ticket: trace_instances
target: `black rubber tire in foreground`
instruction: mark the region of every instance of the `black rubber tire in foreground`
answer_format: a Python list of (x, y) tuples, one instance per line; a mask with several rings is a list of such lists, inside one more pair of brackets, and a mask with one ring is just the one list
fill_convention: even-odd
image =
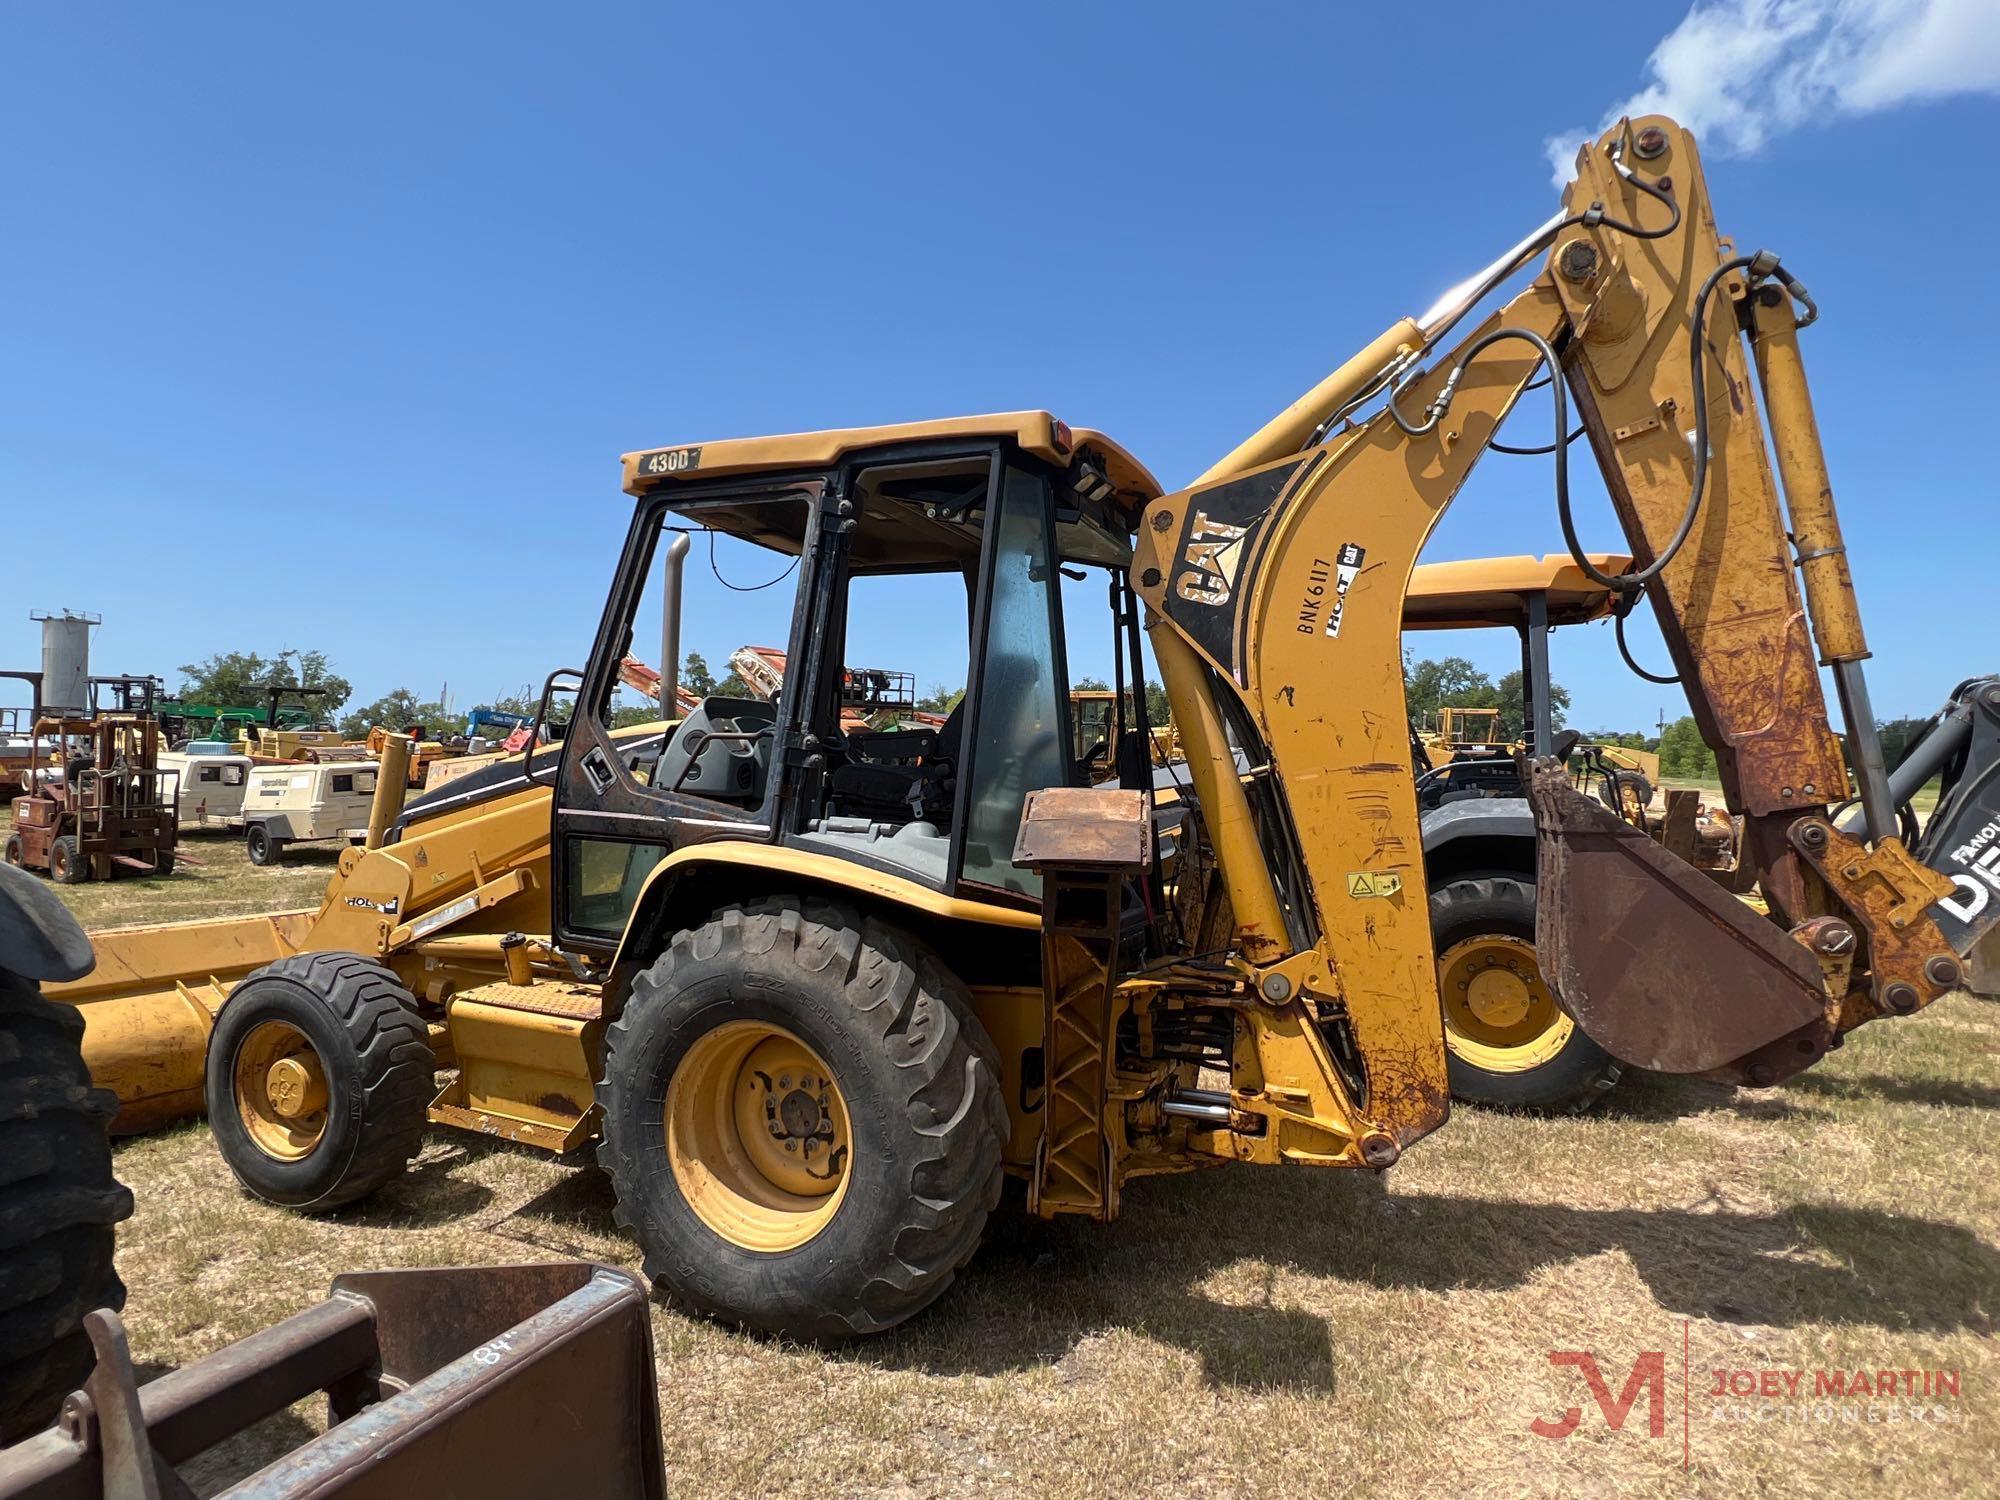
[[(1458, 1102), (1548, 1113), (1582, 1113), (1596, 1106), (1616, 1084), (1623, 1067), (1585, 1034), (1581, 1027), (1574, 1027), (1561, 1050), (1541, 1065), (1513, 1073), (1479, 1067), (1447, 1047), (1447, 1070), (1451, 1095)], [(1495, 875), (1463, 877), (1431, 890), (1430, 909), (1435, 949), (1440, 955), (1459, 942), (1488, 933), (1535, 941), (1535, 895), (1533, 885), (1521, 879)]]
[[(208, 1116), (218, 1147), (240, 1182), (259, 1198), (288, 1207), (325, 1211), (361, 1199), (401, 1175), (420, 1148), (434, 1091), (435, 1066), (425, 1024), (411, 995), (389, 968), (350, 952), (297, 954), (259, 969), (238, 985), (220, 1011), (208, 1045), (205, 1080)], [(268, 1021), (284, 1021), (306, 1034), (324, 1069), (328, 1099), (324, 1132), (309, 1154), (296, 1161), (280, 1160), (259, 1148), (242, 1122), (233, 1088), (237, 1053), (256, 1026)]]
[[(883, 1331), (920, 1311), (940, 1295), (975, 1249), (1003, 1184), (1001, 1154), (1010, 1129), (996, 1050), (973, 1013), (967, 988), (926, 945), (892, 926), (830, 901), (783, 898), (723, 911), (695, 931), (682, 931), (649, 969), (637, 976), (623, 1012), (607, 1033), (605, 1073), (597, 1094), (604, 1121), (599, 1157), (617, 1189), (617, 1221), (637, 1234), (648, 1276), (667, 1283), (688, 1306), (719, 1320), (801, 1340), (836, 1340)], [(664, 1104), (675, 1069), (701, 1036), (722, 1025), (747, 1019), (785, 1028), (826, 1061), (852, 1121), (853, 1147), (844, 1198), (822, 1230), (794, 1249), (765, 1253), (740, 1246), (711, 1229), (686, 1202), (668, 1159)]]
[(93, 1308), (121, 1309), (126, 1294), (113, 1266), (115, 1226), (132, 1214), (132, 1194), (114, 1181), (107, 1127), (118, 1106), (111, 1091), (93, 1087), (82, 1059), (83, 1019), (77, 1008), (42, 998), (34, 984), (0, 971), (0, 1443), (10, 1443), (52, 1420), (64, 1395), (81, 1385), (95, 1361), (80, 1320)]

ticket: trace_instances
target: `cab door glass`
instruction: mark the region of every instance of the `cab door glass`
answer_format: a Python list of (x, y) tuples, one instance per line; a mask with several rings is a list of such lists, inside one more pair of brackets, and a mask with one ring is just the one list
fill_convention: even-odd
[(1067, 697), (1046, 480), (1012, 467), (1005, 472), (996, 518), (990, 522), (990, 587), (962, 864), (964, 880), (1038, 896), (1040, 876), (1012, 865), (1012, 854), (1026, 797), (1031, 790), (1068, 784), (1070, 756), (1066, 741)]

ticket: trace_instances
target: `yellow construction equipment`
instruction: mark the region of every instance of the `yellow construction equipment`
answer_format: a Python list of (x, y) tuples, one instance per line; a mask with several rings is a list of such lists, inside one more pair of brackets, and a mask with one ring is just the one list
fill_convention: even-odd
[[(1573, 786), (1559, 758), (1529, 760), (1522, 778), (1539, 827), (1537, 956), (1567, 1015), (1612, 1057), (1647, 1068), (1769, 1083), (1810, 1065), (1857, 1024), (1918, 1009), (1955, 987), (1994, 919), (1904, 843), (1867, 710), (1850, 584), (1839, 567), (1793, 579), (1790, 536), (1838, 546), (1790, 330), (1813, 306), (1775, 255), (1737, 255), (1718, 242), (1694, 143), (1667, 119), (1622, 122), (1581, 156), (1562, 211), (1422, 317), (1400, 321), (1185, 490), (1167, 495), (1121, 446), (1039, 411), (645, 449), (623, 460), (635, 513), (586, 666), (551, 678), (542, 698), (574, 698), (563, 742), (486, 767), (407, 805), (386, 761), (371, 847), (346, 850), (321, 906), (294, 919), (101, 935), (96, 991), (71, 990), (92, 1030), (208, 1029), (204, 1097), (220, 1150), (252, 1192), (307, 1209), (352, 1201), (400, 1172), (433, 1122), (564, 1152), (594, 1141), (649, 1270), (696, 1310), (796, 1337), (885, 1329), (931, 1302), (973, 1250), (1007, 1173), (1023, 1179), (1033, 1211), (1110, 1220), (1133, 1179), (1222, 1162), (1385, 1168), (1447, 1117), (1446, 1049), (1399, 659), (1406, 589), (1424, 540), (1520, 397), (1549, 369), (1560, 433), (1575, 402), (1639, 569), (1597, 581), (1650, 598), (1762, 880), (1763, 915)], [(763, 547), (796, 573), (784, 688), (776, 702), (710, 698), (676, 725), (612, 730), (610, 705), (652, 581), (671, 638), (689, 527)], [(962, 581), (968, 606), (971, 691), (897, 758), (852, 751), (838, 725), (850, 582), (918, 572)], [(1148, 772), (1096, 787), (1071, 753), (1062, 570), (1102, 569), (1125, 682), (1143, 681), (1142, 627), (1169, 697), (1196, 809), (1171, 889), (1161, 877)], [(1847, 779), (1814, 666), (1810, 621), (1844, 698), (1866, 827), (1835, 826)], [(1793, 502), (1789, 527), (1759, 425), (1762, 389)], [(1592, 575), (1568, 512), (1566, 448), (1556, 448), (1559, 513), (1571, 554)], [(146, 1108), (138, 1057), (99, 1076)], [(1474, 309), (1546, 251), (1542, 268), (1495, 312)], [(1948, 939), (1935, 914), (1955, 898), (1969, 914)]]
[[(1102, 781), (1120, 774), (1119, 748), (1137, 731), (1140, 709), (1138, 693), (1108, 689), (1077, 688), (1069, 694), (1074, 759), (1090, 768), (1093, 781)], [(1147, 762), (1159, 768), (1179, 759), (1178, 738), (1170, 721), (1165, 724), (1148, 724), (1143, 737)]]
[[(1618, 554), (1588, 554), (1584, 558), (1516, 556), (1421, 564), (1414, 572), (1406, 602), (1406, 629), (1512, 628), (1522, 635), (1522, 680), (1530, 685), (1529, 718), (1533, 718), (1533, 692), (1547, 693), (1546, 651), (1536, 651), (1536, 632), (1615, 617), (1624, 597), (1614, 582), (1632, 569), (1632, 558)], [(1413, 725), (1413, 745), (1424, 773), (1462, 762), (1508, 761), (1532, 740), (1503, 733), (1498, 707), (1442, 704), (1435, 725)], [(1659, 782), (1658, 755), (1640, 749), (1599, 743), (1590, 747), (1592, 763), (1607, 772), (1605, 787), (1635, 819), (1643, 815)]]
[[(1509, 628), (1520, 636), (1524, 736), (1506, 744), (1492, 728), (1448, 745), (1412, 732), (1412, 750), (1452, 1097), (1463, 1102), (1548, 1111), (1585, 1110), (1607, 1097), (1623, 1067), (1574, 1022), (1541, 972), (1535, 955), (1537, 830), (1522, 780), (1522, 758), (1550, 754), (1568, 763), (1577, 786), (1651, 833), (1664, 831), (1649, 815), (1628, 770), (1609, 760), (1606, 749), (1555, 730), (1547, 637), (1553, 629), (1608, 619), (1621, 600), (1617, 588), (1587, 574), (1578, 560), (1555, 554), (1423, 563), (1414, 570), (1405, 599), (1404, 632)], [(1594, 553), (1585, 558), (1601, 577), (1617, 579), (1633, 568), (1629, 555)], [(1445, 728), (1453, 729), (1459, 716), (1446, 709)]]

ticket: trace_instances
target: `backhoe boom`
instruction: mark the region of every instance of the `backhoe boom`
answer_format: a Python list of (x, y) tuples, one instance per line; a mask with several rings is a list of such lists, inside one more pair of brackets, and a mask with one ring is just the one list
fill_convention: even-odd
[[(1262, 995), (1302, 1005), (1350, 1056), (1351, 1135), (1413, 1140), (1444, 1118), (1438, 1007), (1409, 758), (1398, 633), (1410, 571), (1431, 530), (1525, 389), (1556, 363), (1638, 565), (1616, 588), (1644, 585), (1771, 907), (1768, 922), (1576, 792), (1554, 766), (1531, 781), (1542, 841), (1541, 957), (1571, 1013), (1607, 1051), (1641, 1065), (1769, 1082), (1809, 1064), (1860, 1021), (1915, 1009), (1956, 986), (1960, 966), (1928, 909), (1951, 889), (1896, 838), (1859, 664), (1867, 654), (1798, 352), (1797, 329), (1816, 309), (1775, 255), (1740, 256), (1718, 238), (1694, 142), (1669, 120), (1625, 121), (1583, 154), (1562, 214), (1422, 319), (1402, 320), (1188, 489), (1149, 508), (1132, 569), (1236, 920), (1238, 946)], [(1828, 808), (1849, 798), (1847, 770), (1828, 722), (1817, 665), (1834, 668), (1869, 817), (1866, 845), (1832, 828)], [(1541, 274), (1448, 351), (1432, 349), (1486, 291), (1545, 249)], [(1790, 509), (1783, 507), (1756, 402), (1762, 388)], [(1565, 450), (1557, 449), (1558, 502), (1573, 552)], [(1358, 424), (1345, 415), (1386, 389), (1388, 399)], [(1230, 734), (1254, 771), (1236, 775)]]

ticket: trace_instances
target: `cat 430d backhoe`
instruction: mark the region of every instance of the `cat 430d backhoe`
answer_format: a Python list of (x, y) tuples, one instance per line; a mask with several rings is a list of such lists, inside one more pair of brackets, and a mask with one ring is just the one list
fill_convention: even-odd
[[(1865, 647), (1797, 349), (1814, 305), (1779, 258), (1719, 243), (1693, 142), (1671, 121), (1624, 122), (1582, 154), (1562, 211), (1422, 318), (1401, 320), (1182, 492), (1165, 494), (1120, 446), (1036, 412), (650, 449), (623, 461), (636, 512), (563, 740), (402, 805), (401, 778), (386, 765), (368, 847), (346, 852), (317, 912), (99, 936), (97, 975), (66, 988), (100, 1040), (92, 1071), (125, 1099), (128, 1125), (206, 1103), (222, 1153), (252, 1192), (300, 1208), (349, 1202), (404, 1171), (428, 1122), (460, 1126), (563, 1152), (594, 1141), (651, 1272), (699, 1310), (799, 1337), (881, 1330), (930, 1303), (973, 1249), (1007, 1173), (1023, 1179), (1034, 1212), (1110, 1219), (1133, 1178), (1224, 1161), (1385, 1168), (1447, 1117), (1445, 1049), (1400, 665), (1403, 596), (1423, 541), (1521, 396), (1546, 375), (1561, 434), (1575, 404), (1638, 567), (1607, 582), (1649, 597), (1756, 864), (1767, 917), (1575, 789), (1553, 758), (1524, 768), (1539, 827), (1538, 953), (1569, 1015), (1612, 1057), (1646, 1068), (1771, 1083), (1811, 1064), (1863, 1021), (1915, 1011), (1954, 988), (1998, 910), (1917, 857), (1899, 832), (1861, 676)], [(649, 580), (673, 635), (687, 527), (759, 543), (797, 564), (786, 682), (776, 702), (710, 698), (677, 723), (613, 732), (610, 704)], [(1142, 722), (1117, 785), (1093, 786), (1071, 751), (1060, 577), (1075, 567), (1106, 569), (1122, 684), (1140, 680), (1142, 618), (1180, 731), (1200, 818), (1168, 885), (1156, 865)], [(939, 728), (900, 736), (846, 737), (838, 727), (852, 583), (919, 571), (965, 589), (972, 691)], [(1940, 816), (1974, 864), (1994, 807), (1991, 736), (1968, 738)], [(1828, 724), (1814, 642), (1841, 695), (1864, 824), (1836, 827), (1850, 773)], [(1528, 285), (1450, 345), (1475, 308), (1546, 251)], [(1566, 541), (1578, 557), (1562, 445), (1553, 454)], [(1760, 422), (1761, 390), (1788, 505), (1781, 505)], [(1970, 912), (1948, 935), (1933, 912)]]

